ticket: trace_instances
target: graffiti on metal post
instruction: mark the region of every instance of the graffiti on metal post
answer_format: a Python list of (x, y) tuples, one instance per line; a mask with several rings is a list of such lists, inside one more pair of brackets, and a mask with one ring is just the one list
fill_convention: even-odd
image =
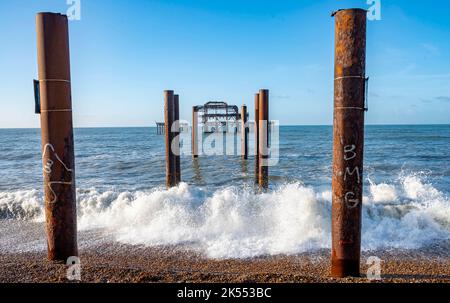
[[(44, 146), (43, 157), (43, 162), (48, 151), (53, 152), (53, 154), (57, 161), (60, 162), (66, 171), (70, 172), (70, 173), (72, 177), (72, 174), (73, 170), (68, 167), (61, 159), (56, 152), (54, 146), (49, 143)], [(63, 185), (72, 185), (72, 181), (68, 182), (58, 181), (51, 181), (49, 182), (48, 183), (48, 187), (51, 192), (53, 196), (53, 199), (49, 203), (53, 204), (57, 202), (57, 196), (52, 186), (56, 184)], [(55, 164), (53, 160), (49, 159), (44, 163), (43, 168), (44, 174), (47, 174), (51, 178), (52, 169), (54, 165)]]

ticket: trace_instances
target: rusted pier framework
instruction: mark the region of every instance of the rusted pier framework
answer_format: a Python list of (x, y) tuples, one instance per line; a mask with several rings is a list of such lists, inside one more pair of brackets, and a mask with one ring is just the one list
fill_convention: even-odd
[(339, 10), (333, 14), (336, 23), (335, 34), (335, 61), (334, 120), (332, 196), (332, 263), (331, 273), (333, 277), (360, 276), (361, 227), (361, 221), (363, 186), (362, 182), (363, 172), (364, 128), (365, 96), (366, 77), (365, 72), (366, 48), (366, 11), (362, 9)]
[(203, 132), (208, 133), (212, 133), (220, 131), (227, 132), (229, 124), (233, 124), (235, 129), (234, 133), (238, 132), (238, 123), (242, 120), (242, 115), (239, 111), (238, 107), (234, 105), (229, 105), (224, 102), (219, 102), (213, 101), (200, 106), (194, 106), (192, 112), (192, 135), (191, 140), (192, 156), (197, 159), (199, 154), (198, 145), (198, 137), (199, 133), (198, 129), (199, 121), (200, 119), (204, 128)]
[(235, 125), (235, 130), (237, 130), (237, 124), (240, 119), (239, 109), (238, 106), (233, 105), (229, 105), (224, 102), (215, 101), (211, 101), (201, 106), (196, 106), (196, 111), (200, 114), (205, 133), (210, 133), (217, 132), (221, 130), (224, 132), (228, 132), (228, 128), (229, 124)]

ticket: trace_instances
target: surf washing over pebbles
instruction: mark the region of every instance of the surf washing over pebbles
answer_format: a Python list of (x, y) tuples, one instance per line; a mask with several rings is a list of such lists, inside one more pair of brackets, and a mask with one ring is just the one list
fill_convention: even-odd
[[(205, 195), (205, 191), (183, 183), (178, 187), (168, 190), (159, 188), (149, 191), (114, 191), (78, 190), (79, 231), (100, 230), (106, 235), (111, 235), (116, 241), (127, 244), (151, 246), (182, 245), (199, 251), (211, 258), (246, 258), (266, 255), (293, 254), (330, 247), (331, 223), (331, 191), (319, 192), (298, 182), (280, 186), (269, 193), (255, 194), (253, 190), (234, 187), (226, 187)], [(441, 240), (450, 239), (450, 199), (416, 175), (406, 175), (391, 184), (369, 182), (368, 194), (364, 197), (363, 220), (363, 250), (386, 248), (417, 249)], [(5, 219), (44, 222), (41, 192), (34, 190), (30, 191), (0, 192), (0, 219)]]
[[(264, 255), (293, 254), (331, 247), (331, 216), (332, 126), (281, 126), (280, 131), (280, 157), (278, 165), (270, 168), (270, 192), (257, 195), (254, 190), (254, 158), (244, 161), (238, 156), (201, 156), (196, 161), (189, 155), (181, 155), (183, 184), (170, 190), (163, 188), (165, 177), (165, 148), (163, 136), (157, 136), (155, 128), (113, 128), (75, 129), (76, 176), (78, 213), (79, 243), (80, 249), (102, 246), (110, 241), (151, 247), (173, 245), (198, 251), (212, 258), (245, 258)], [(391, 248), (412, 249), (431, 248), (450, 238), (450, 125), (430, 125), (426, 126), (367, 126), (365, 135), (364, 196), (362, 245), (364, 250)], [(44, 227), (42, 167), (40, 133), (39, 129), (0, 129), (0, 253), (17, 252), (46, 251), (46, 239)], [(190, 151), (190, 133), (182, 134), (183, 147)], [(239, 136), (229, 134), (236, 143), (236, 153), (240, 151)], [(250, 137), (250, 155), (254, 147), (253, 133)]]

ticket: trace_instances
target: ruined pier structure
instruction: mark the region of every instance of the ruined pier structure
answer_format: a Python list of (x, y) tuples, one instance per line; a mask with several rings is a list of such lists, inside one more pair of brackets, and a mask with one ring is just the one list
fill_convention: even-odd
[[(363, 188), (364, 114), (367, 109), (366, 102), (367, 79), (365, 74), (366, 54), (366, 11), (361, 9), (348, 9), (335, 12), (335, 58), (332, 197), (332, 232), (331, 275), (335, 277), (360, 276), (362, 202)], [(36, 112), (40, 114), (41, 127), (46, 226), (49, 260), (65, 260), (78, 255), (77, 238), (75, 169), (68, 25), (67, 16), (53, 13), (39, 13), (36, 18), (39, 78), (35, 82)], [(179, 97), (170, 89), (164, 92), (164, 122), (157, 125), (158, 134), (165, 134), (166, 156), (166, 184), (168, 188), (178, 185), (181, 181), (179, 103)], [(241, 122), (241, 141), (242, 159), (248, 159), (248, 120), (247, 107), (243, 106), (240, 114), (238, 108), (222, 102), (210, 102), (203, 106), (192, 107), (192, 157), (198, 158), (198, 137), (199, 112), (203, 111), (202, 121), (206, 126), (206, 131), (211, 131), (210, 127), (223, 127), (220, 117), (228, 121)], [(268, 145), (269, 141), (269, 91), (263, 88), (255, 96), (255, 179), (260, 188), (267, 189), (269, 185)], [(236, 133), (240, 129), (236, 123)], [(225, 113), (216, 112), (225, 109)]]

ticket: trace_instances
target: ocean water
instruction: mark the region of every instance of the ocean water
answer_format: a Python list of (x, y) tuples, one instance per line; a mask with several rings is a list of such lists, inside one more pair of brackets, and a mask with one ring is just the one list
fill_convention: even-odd
[[(258, 194), (254, 187), (254, 158), (244, 161), (239, 157), (239, 137), (228, 134), (226, 148), (234, 151), (236, 155), (201, 156), (197, 161), (187, 154), (182, 156), (182, 185), (167, 191), (164, 186), (165, 170), (164, 137), (156, 135), (156, 128), (131, 128), (75, 129), (75, 136), (78, 219), (80, 235), (96, 232), (89, 241), (109, 240), (127, 244), (152, 246), (181, 245), (197, 250), (212, 258), (244, 258), (266, 255), (291, 254), (331, 247), (331, 188), (332, 128), (327, 126), (288, 126), (280, 128), (279, 164), (270, 168), (270, 191)], [(450, 238), (450, 126), (366, 126), (363, 225), (363, 250), (391, 248), (419, 249)], [(40, 144), (40, 131), (36, 129), (0, 129), (0, 252), (32, 251), (45, 249), (45, 236), (30, 237), (34, 229), (43, 225), (42, 170)], [(182, 134), (183, 149), (190, 151), (190, 134)], [(219, 136), (216, 141), (216, 151), (222, 140)], [(253, 133), (250, 144), (253, 152)]]

